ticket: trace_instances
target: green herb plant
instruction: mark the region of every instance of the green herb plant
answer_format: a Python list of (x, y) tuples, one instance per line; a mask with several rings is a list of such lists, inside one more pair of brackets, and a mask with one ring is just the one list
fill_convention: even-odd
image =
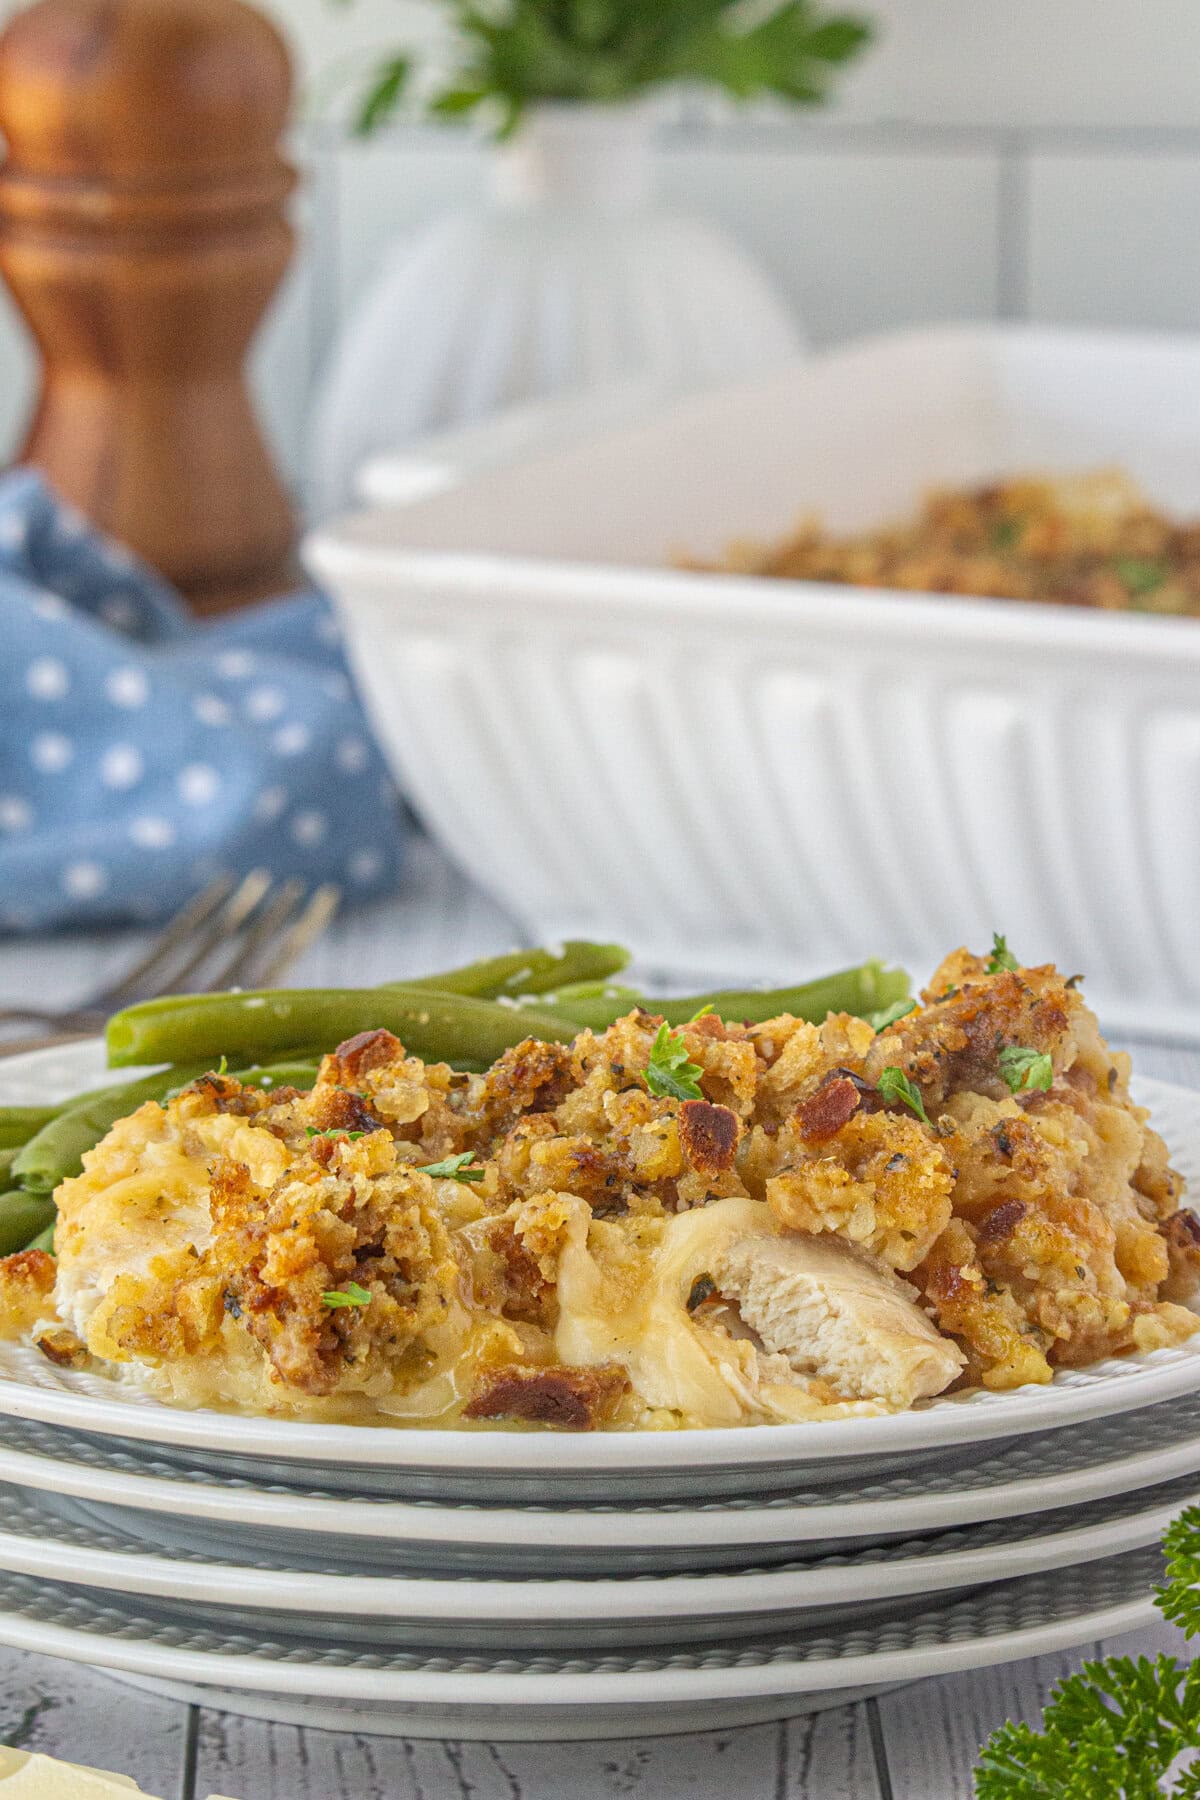
[[(453, 120), (485, 110), (501, 137), (513, 132), (529, 105), (544, 102), (611, 104), (631, 101), (660, 85), (687, 83), (717, 87), (741, 102), (767, 96), (813, 106), (825, 101), (834, 71), (851, 60), (870, 40), (871, 25), (856, 15), (824, 11), (815, 0), (654, 0), (440, 0), (458, 48), (455, 70), (424, 104), (433, 116)], [(358, 134), (367, 136), (392, 118), (410, 94), (416, 69), (413, 55), (402, 51), (386, 56), (371, 74), (353, 121)]]
[[(1164, 1654), (1154, 1659), (1118, 1657), (1083, 1664), (1082, 1670), (1058, 1684), (1046, 1708), (1040, 1732), (1026, 1724), (1006, 1723), (990, 1738), (980, 1754), (975, 1783), (976, 1800), (1195, 1800), (1200, 1794), (1200, 1660), (1188, 1664)], [(1200, 1506), (1185, 1510), (1166, 1533), (1167, 1581), (1156, 1597), (1160, 1611), (1191, 1638), (1200, 1635)]]

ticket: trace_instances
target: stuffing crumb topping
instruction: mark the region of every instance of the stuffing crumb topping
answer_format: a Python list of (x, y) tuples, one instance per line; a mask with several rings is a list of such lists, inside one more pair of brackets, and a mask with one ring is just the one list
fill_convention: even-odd
[(786, 1016), (750, 1026), (708, 1015), (665, 1034), (662, 1019), (639, 1010), (566, 1046), (525, 1041), (477, 1076), (418, 1061), (388, 1031), (363, 1032), (325, 1057), (312, 1091), (262, 1092), (215, 1073), (119, 1122), (58, 1192), (57, 1260), (35, 1251), (0, 1262), (0, 1327), (59, 1355), (112, 1366), (174, 1401), (321, 1417), (527, 1428), (664, 1428), (818, 1417), (907, 1406), (957, 1385), (1007, 1389), (1112, 1355), (1177, 1343), (1200, 1325), (1186, 1305), (1200, 1280), (1200, 1230), (1162, 1143), (1130, 1096), (1128, 1059), (1110, 1053), (1078, 989), (1055, 971), (957, 951), (939, 968), (919, 1006), (880, 1028), (843, 1014), (814, 1025)]

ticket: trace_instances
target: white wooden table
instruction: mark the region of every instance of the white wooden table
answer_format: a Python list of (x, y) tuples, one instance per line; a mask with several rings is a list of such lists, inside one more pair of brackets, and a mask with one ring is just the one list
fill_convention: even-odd
[[(1005, 1718), (1036, 1718), (1049, 1688), (1085, 1656), (1110, 1653), (1117, 1645), (1107, 1643), (1032, 1662), (919, 1684), (882, 1699), (769, 1726), (681, 1737), (559, 1746), (440, 1743), (337, 1735), (259, 1723), (151, 1698), (69, 1664), (0, 1650), (0, 1741), (127, 1773), (161, 1800), (203, 1800), (212, 1790), (246, 1800), (709, 1800), (970, 1800), (972, 1764), (981, 1741)], [(511, 947), (518, 936), (506, 915), (458, 878), (427, 844), (416, 845), (401, 897), (339, 925), (294, 974), (299, 983), (357, 983), (446, 966)], [(133, 939), (115, 936), (0, 944), (0, 996), (71, 998), (131, 954)], [(1200, 1088), (1200, 1050), (1140, 1045), (1135, 1052), (1141, 1071)], [(1165, 1625), (1119, 1645), (1124, 1650), (1181, 1650), (1181, 1635)]]

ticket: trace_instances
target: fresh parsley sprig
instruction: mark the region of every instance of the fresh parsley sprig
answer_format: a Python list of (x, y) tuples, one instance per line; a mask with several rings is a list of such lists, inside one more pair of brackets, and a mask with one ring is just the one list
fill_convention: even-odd
[(1054, 1078), (1054, 1068), (1050, 1054), (1019, 1045), (1009, 1045), (1000, 1050), (998, 1064), (1001, 1075), (1012, 1093), (1051, 1090)]
[[(747, 8), (737, 0), (549, 0), (507, 0), (500, 7), (475, 0), (441, 0), (456, 48), (448, 74), (423, 104), (436, 117), (449, 120), (471, 115), (481, 108), (493, 114), (502, 135), (512, 130), (528, 107), (542, 101), (610, 103), (630, 100), (658, 86), (683, 82), (720, 88), (740, 102), (770, 96), (810, 106), (825, 100), (838, 70), (870, 42), (870, 22), (856, 15), (824, 10), (817, 0), (774, 0), (774, 4)], [(418, 59), (401, 44), (376, 66), (356, 109), (356, 129), (365, 135), (378, 129), (394, 116), (414, 87)]]
[(1200, 1749), (1200, 1662), (1185, 1669), (1170, 1656), (1153, 1659), (1120, 1657), (1087, 1664), (1058, 1685), (1045, 1712), (1041, 1733), (1026, 1724), (1007, 1723), (984, 1746), (976, 1777), (976, 1800), (1100, 1800), (1101, 1796), (1132, 1800), (1160, 1800), (1165, 1792), (1180, 1798), (1197, 1795), (1197, 1768), (1182, 1772), (1169, 1791), (1160, 1782), (1180, 1756)]
[(867, 1020), (877, 1036), (890, 1026), (908, 1015), (916, 1009), (916, 1001), (911, 999), (899, 1000), (885, 1010), (867, 1014)]
[(356, 1141), (364, 1136), (364, 1132), (360, 1130), (349, 1130), (342, 1128), (320, 1128), (309, 1126), (305, 1130), (309, 1139), (321, 1138), (342, 1139), (349, 1141)]
[(688, 1051), (681, 1037), (665, 1023), (659, 1029), (653, 1045), (646, 1073), (646, 1082), (650, 1093), (658, 1097), (673, 1098), (680, 1101), (702, 1099), (702, 1090), (698, 1084), (703, 1070), (689, 1060)]
[(1006, 937), (999, 933), (994, 933), (992, 952), (985, 969), (988, 974), (1016, 971), (1019, 967), (1018, 961), (1008, 947)]
[(335, 1290), (327, 1291), (322, 1294), (323, 1305), (332, 1310), (349, 1307), (356, 1308), (363, 1308), (369, 1305), (372, 1299), (371, 1292), (352, 1280), (344, 1290)]
[(924, 1123), (929, 1122), (921, 1093), (899, 1066), (888, 1066), (883, 1071), (876, 1085), (878, 1093), (889, 1104), (902, 1104)]
[(422, 1166), (420, 1171), (435, 1179), (449, 1179), (462, 1183), (484, 1180), (486, 1173), (485, 1169), (475, 1164), (475, 1152), (469, 1152), (453, 1155), (433, 1164)]
[[(1155, 1659), (1119, 1657), (1088, 1663), (1057, 1686), (1045, 1711), (1040, 1732), (1027, 1724), (1007, 1723), (983, 1747), (976, 1773), (976, 1800), (1151, 1800), (1194, 1800), (1200, 1793), (1200, 1661), (1187, 1665), (1167, 1655)], [(1167, 1581), (1156, 1597), (1161, 1612), (1193, 1638), (1200, 1628), (1200, 1507), (1184, 1511), (1166, 1533)]]

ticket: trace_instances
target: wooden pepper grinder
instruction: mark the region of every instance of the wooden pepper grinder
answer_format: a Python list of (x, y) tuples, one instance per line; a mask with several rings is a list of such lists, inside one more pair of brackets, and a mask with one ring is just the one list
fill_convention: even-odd
[(247, 348), (290, 259), (293, 237), (284, 210), (296, 177), (278, 151), (291, 100), (288, 50), (271, 24), (240, 0), (39, 0), (14, 18), (0, 38), (0, 125), (9, 153), (0, 174), (0, 266), (42, 351), (44, 368), (32, 427), (18, 459), (41, 468), (52, 485), (104, 530), (142, 555), (203, 611), (221, 610), (284, 588), (293, 576), (294, 516), (255, 419), (243, 372)]

